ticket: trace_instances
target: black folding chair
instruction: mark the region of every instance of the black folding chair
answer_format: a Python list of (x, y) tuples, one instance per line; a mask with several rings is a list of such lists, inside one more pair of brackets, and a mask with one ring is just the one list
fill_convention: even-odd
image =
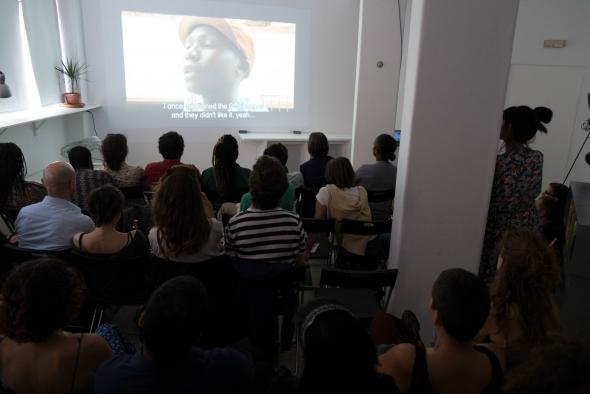
[(393, 289), (395, 285), (398, 273), (397, 269), (367, 271), (336, 269), (334, 268), (322, 268), (320, 279), (320, 288), (314, 291), (316, 297), (325, 297), (337, 300), (347, 307), (360, 319), (371, 319), (377, 312), (386, 308), (389, 303)]
[(316, 244), (318, 244), (316, 251), (310, 255), (310, 258), (315, 259), (326, 259), (327, 266), (331, 264), (333, 252), (333, 236), (335, 229), (335, 223), (334, 219), (320, 219), (302, 218), (303, 228), (307, 234), (317, 234), (316, 240)]
[(343, 235), (347, 234), (373, 237), (375, 238), (368, 243), (365, 256), (360, 256), (349, 252), (339, 247), (339, 252), (337, 258), (337, 264), (342, 267), (349, 267), (355, 269), (370, 269), (383, 268), (387, 260), (389, 253), (389, 246), (383, 239), (375, 237), (391, 233), (392, 225), (392, 220), (380, 222), (371, 222), (343, 219), (340, 224), (340, 233)]
[(381, 202), (390, 201), (394, 199), (395, 195), (395, 189), (392, 189), (388, 190), (367, 190), (368, 199), (369, 203), (377, 203)]
[(316, 196), (319, 191), (318, 188), (297, 188), (296, 191), (297, 201), (297, 205), (296, 209), (298, 214), (303, 218), (313, 218), (315, 214), (315, 210)]
[(93, 332), (101, 323), (105, 306), (110, 305), (120, 306), (127, 305), (143, 305), (147, 299), (148, 291), (149, 258), (145, 256), (130, 256), (123, 254), (102, 255), (96, 254), (89, 254), (77, 251), (72, 251), (72, 263), (80, 271), (90, 297), (95, 305), (89, 332)]

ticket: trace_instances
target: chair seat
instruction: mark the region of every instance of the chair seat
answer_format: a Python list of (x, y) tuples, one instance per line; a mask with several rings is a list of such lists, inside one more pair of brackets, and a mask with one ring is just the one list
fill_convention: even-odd
[(342, 288), (319, 288), (314, 290), (314, 296), (317, 297), (328, 298), (339, 302), (350, 310), (360, 319), (372, 319), (381, 309), (374, 290), (370, 289)]

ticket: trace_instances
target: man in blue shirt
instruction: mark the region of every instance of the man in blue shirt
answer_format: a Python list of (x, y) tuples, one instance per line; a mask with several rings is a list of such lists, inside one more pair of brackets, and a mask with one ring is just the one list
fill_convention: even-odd
[(95, 227), (93, 221), (87, 216), (81, 213), (81, 209), (70, 201), (75, 189), (75, 171), (67, 162), (55, 162), (50, 164), (44, 169), (42, 182), (47, 190), (47, 195), (41, 202), (24, 207), (19, 212), (15, 223), (19, 247), (24, 248), (38, 250), (58, 251), (70, 249), (72, 245), (72, 238), (74, 234), (81, 232), (92, 232)]
[(206, 351), (195, 347), (205, 325), (208, 306), (207, 295), (203, 284), (194, 277), (180, 276), (163, 283), (152, 295), (139, 319), (139, 326), (142, 332), (144, 346), (142, 351), (133, 355), (120, 354), (105, 362), (97, 371), (95, 378), (95, 394), (104, 394), (193, 393), (209, 394), (228, 393), (250, 393), (253, 370), (250, 360), (240, 353), (229, 348), (210, 349)]

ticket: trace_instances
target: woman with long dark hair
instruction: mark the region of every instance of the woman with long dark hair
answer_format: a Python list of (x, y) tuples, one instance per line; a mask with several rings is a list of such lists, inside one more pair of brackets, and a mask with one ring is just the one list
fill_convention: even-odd
[(201, 191), (196, 172), (192, 166), (177, 166), (171, 168), (161, 179), (154, 196), (153, 205), (153, 218), (154, 226), (150, 231), (148, 236), (153, 254), (172, 261), (187, 262), (196, 262), (205, 261), (222, 253), (221, 242), (223, 235), (222, 224), (213, 218), (213, 211), (210, 203)]
[(504, 143), (504, 152), (497, 156), (484, 242), (479, 270), (479, 275), (488, 282), (492, 282), (496, 269), (496, 263), (498, 256), (498, 251), (497, 247), (505, 231), (520, 229), (534, 230), (538, 228), (539, 220), (535, 207), (535, 199), (541, 193), (543, 158), (542, 152), (529, 149), (529, 144), (538, 132), (548, 133), (544, 125), (552, 120), (552, 111), (544, 107), (538, 107), (533, 110), (529, 106), (508, 107), (504, 112), (500, 138)]
[(107, 134), (103, 141), (101, 146), (106, 172), (112, 176), (116, 186), (120, 188), (141, 186), (143, 181), (143, 168), (136, 166), (131, 166), (126, 163), (126, 159), (128, 152), (127, 138), (122, 134)]
[(0, 208), (13, 222), (21, 208), (41, 201), (47, 193), (43, 185), (35, 182), (29, 182), (25, 181), (27, 170), (26, 162), (23, 154), (20, 148), (12, 142), (0, 143), (0, 175)]
[(207, 169), (203, 172), (202, 179), (203, 190), (216, 209), (225, 202), (239, 203), (243, 194), (248, 192), (248, 182), (250, 170), (242, 167), (236, 162), (239, 154), (237, 141), (232, 135), (223, 135), (217, 142), (213, 150), (212, 161), (213, 166)]

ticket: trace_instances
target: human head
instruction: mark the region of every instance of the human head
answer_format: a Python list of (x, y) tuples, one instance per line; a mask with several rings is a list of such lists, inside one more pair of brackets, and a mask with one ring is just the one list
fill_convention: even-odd
[(300, 345), (303, 351), (304, 365), (301, 381), (302, 392), (310, 392), (316, 390), (338, 387), (361, 388), (370, 391), (368, 385), (376, 375), (374, 370), (377, 363), (377, 357), (375, 347), (366, 330), (351, 311), (337, 302), (320, 298), (311, 301), (301, 307), (294, 320)]
[(97, 227), (101, 227), (110, 224), (114, 225), (117, 223), (121, 216), (125, 199), (121, 191), (112, 185), (106, 185), (93, 190), (88, 197), (88, 210)]
[(70, 200), (75, 188), (75, 172), (73, 168), (70, 164), (63, 162), (55, 162), (45, 166), (43, 173), (42, 182), (46, 189), (48, 196)]
[(327, 184), (333, 184), (342, 189), (351, 187), (355, 186), (355, 176), (354, 171), (350, 162), (347, 158), (343, 157), (339, 157), (329, 161), (326, 167), (325, 176)]
[(287, 175), (279, 160), (273, 157), (264, 155), (258, 158), (249, 177), (249, 185), (252, 204), (254, 208), (266, 210), (276, 208), (279, 204), (281, 198), (288, 186)]
[(114, 171), (118, 171), (124, 162), (128, 153), (127, 138), (122, 134), (107, 134), (102, 143), (101, 149), (106, 167)]
[(4, 205), (10, 196), (11, 192), (22, 193), (24, 192), (25, 177), (27, 172), (25, 158), (20, 148), (15, 144), (11, 142), (6, 143), (0, 143), (0, 163), (3, 163), (0, 167), (0, 179), (2, 180), (0, 183), (0, 207)]
[(527, 106), (518, 106), (516, 107), (510, 107), (504, 110), (503, 117), (503, 121), (501, 133), (501, 139), (507, 142), (516, 142), (522, 144), (527, 144), (536, 134), (538, 130), (547, 134), (547, 129), (542, 123), (548, 124), (552, 118), (552, 111), (545, 107), (537, 107), (534, 110)]
[(488, 289), (485, 283), (475, 275), (463, 269), (456, 268), (443, 271), (436, 280), (432, 289), (432, 302), (433, 320), (436, 327), (441, 328), (455, 341), (462, 344), (469, 342), (475, 337), (487, 319), (490, 308), (490, 298)]
[(500, 252), (498, 262), (498, 270), (491, 286), (491, 295), (497, 327), (503, 332), (507, 334), (512, 312), (518, 310), (518, 321), (520, 325), (524, 342), (536, 343), (542, 340), (553, 330), (557, 329), (559, 325), (559, 320), (553, 299), (553, 294), (559, 284), (560, 276), (553, 250), (536, 232), (526, 230), (506, 231), (500, 245)]
[(560, 227), (563, 226), (565, 212), (569, 191), (568, 187), (559, 183), (550, 183), (547, 189), (541, 193), (535, 201), (535, 204), (539, 213), (539, 217), (542, 224), (547, 224), (556, 225)]
[(281, 163), (284, 167), (285, 167), (288, 160), (288, 151), (286, 147), (282, 144), (280, 143), (274, 143), (267, 147), (264, 151), (264, 155), (265, 155), (277, 158)]
[(93, 169), (93, 165), (92, 160), (91, 153), (89, 149), (83, 146), (76, 146), (68, 151), (68, 157), (69, 161), (73, 168), (77, 171), (83, 169)]
[(182, 136), (178, 133), (174, 131), (170, 131), (161, 135), (158, 141), (158, 148), (160, 153), (164, 159), (169, 160), (180, 160), (183, 154), (184, 150), (184, 141)]
[(231, 135), (224, 135), (219, 138), (213, 149), (212, 161), (213, 165), (217, 191), (222, 195), (231, 192), (235, 185), (236, 170), (235, 165), (239, 153), (237, 140)]
[(144, 343), (149, 354), (155, 361), (163, 363), (170, 362), (175, 364), (184, 360), (183, 356), (189, 351), (191, 347), (196, 345), (205, 324), (208, 307), (208, 299), (206, 291), (202, 283), (194, 277), (186, 276), (179, 276), (169, 280), (156, 289), (149, 299), (140, 320), (140, 326), (142, 330)]
[(319, 132), (313, 132), (309, 135), (308, 142), (308, 152), (312, 158), (327, 158), (329, 150), (329, 146), (327, 138), (323, 133)]
[(378, 161), (391, 161), (395, 160), (396, 156), (395, 152), (396, 152), (398, 146), (396, 141), (391, 135), (387, 134), (380, 134), (374, 141), (373, 153)]
[(586, 339), (576, 339), (557, 337), (534, 347), (526, 362), (516, 367), (507, 374), (505, 383), (502, 392), (508, 394), (585, 394), (590, 392), (590, 341)]
[(184, 70), (187, 89), (192, 93), (201, 95), (205, 103), (212, 104), (222, 103), (229, 104), (236, 101), (239, 86), (243, 79), (248, 77), (254, 62), (254, 44), (252, 39), (237, 22), (219, 18), (195, 17), (185, 17), (180, 22), (179, 33), (180, 39), (185, 48), (185, 63)]
[(187, 166), (174, 166), (161, 178), (154, 195), (152, 211), (154, 224), (157, 229), (157, 241), (163, 253), (173, 256), (198, 252), (209, 239), (210, 224), (203, 206), (203, 199), (196, 171), (192, 168)]
[(0, 321), (4, 325), (2, 332), (8, 337), (17, 342), (39, 342), (45, 339), (57, 331), (62, 329), (76, 317), (82, 302), (83, 295), (78, 275), (62, 261), (54, 258), (39, 258), (27, 262), (14, 269), (4, 283), (2, 293), (2, 303), (0, 303)]

